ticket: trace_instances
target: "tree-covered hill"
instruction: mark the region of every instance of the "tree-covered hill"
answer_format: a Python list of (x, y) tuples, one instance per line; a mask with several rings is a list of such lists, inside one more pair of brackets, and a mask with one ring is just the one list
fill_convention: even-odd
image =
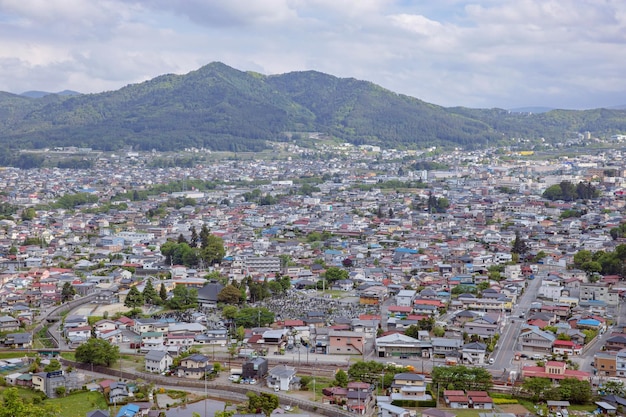
[(189, 147), (202, 147), (214, 150), (253, 151), (265, 148), (267, 140), (286, 140), (285, 132), (321, 132), (355, 144), (377, 144), (393, 147), (422, 147), (436, 145), (478, 147), (486, 143), (497, 144), (514, 137), (538, 138), (544, 137), (548, 140), (561, 140), (583, 130), (603, 134), (626, 133), (626, 110), (551, 111), (539, 114), (514, 113), (499, 109), (444, 108), (410, 97), (394, 93), (369, 82), (352, 79), (343, 79), (314, 71), (298, 72), (269, 76), (236, 70), (221, 63), (213, 63), (184, 75), (163, 75), (145, 82), (98, 94), (74, 95), (51, 94), (36, 98), (0, 92), (0, 164), (9, 162), (15, 149), (75, 146), (113, 151), (127, 145), (137, 150), (173, 150)]

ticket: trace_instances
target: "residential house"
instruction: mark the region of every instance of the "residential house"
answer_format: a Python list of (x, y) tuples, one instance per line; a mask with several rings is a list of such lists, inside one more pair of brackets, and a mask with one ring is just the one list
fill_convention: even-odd
[(618, 352), (617, 351), (616, 358), (616, 376), (622, 378), (626, 377), (626, 349), (625, 349)]
[(378, 357), (430, 357), (430, 353), (432, 349), (432, 343), (429, 341), (422, 341), (405, 335), (401, 333), (392, 333), (375, 339), (375, 349)]
[(218, 329), (208, 329), (205, 334), (206, 338), (206, 343), (215, 344), (226, 344), (228, 337), (228, 330), (224, 328)]
[(460, 352), (463, 344), (463, 340), (459, 338), (458, 339), (450, 338), (436, 337), (431, 340), (434, 355), (439, 357), (452, 358), (458, 358), (461, 356)]
[(167, 346), (172, 346), (187, 347), (197, 343), (196, 340), (196, 334), (192, 333), (182, 333), (172, 334), (170, 333), (166, 335), (164, 344)]
[(75, 346), (79, 345), (87, 340), (92, 337), (92, 330), (90, 326), (84, 326), (82, 327), (77, 327), (65, 328), (65, 334), (66, 338), (70, 340), (70, 345)]
[(357, 414), (365, 415), (369, 413), (374, 404), (374, 398), (371, 384), (362, 382), (349, 382), (347, 386), (347, 400), (346, 405), (348, 410)]
[(430, 395), (426, 394), (426, 385), (424, 376), (419, 374), (411, 373), (399, 373), (394, 375), (394, 379), (390, 389), (390, 396), (392, 401), (401, 400), (409, 400), (420, 401), (432, 399)]
[(544, 331), (535, 326), (528, 326), (526, 327), (522, 327), (518, 338), (519, 342), (522, 347), (522, 350), (527, 350), (537, 352), (551, 352), (553, 344), (556, 339), (555, 335), (549, 332)]
[(599, 376), (603, 376), (612, 377), (616, 376), (617, 368), (617, 356), (615, 352), (608, 353), (606, 352), (597, 352), (594, 357), (594, 361), (593, 365), (596, 370), (596, 374)]
[(594, 283), (580, 283), (580, 293), (579, 298), (581, 302), (596, 300), (597, 301), (602, 301), (608, 305), (613, 306), (618, 305), (620, 299), (618, 291), (612, 289), (609, 283), (603, 282), (598, 282)]
[(148, 372), (162, 373), (168, 370), (173, 363), (173, 359), (171, 355), (166, 351), (162, 350), (150, 350), (145, 356), (145, 370)]
[(245, 361), (242, 366), (242, 378), (253, 378), (257, 380), (260, 380), (266, 376), (268, 372), (268, 359), (261, 357), (256, 357)]
[(112, 382), (109, 386), (108, 394), (109, 402), (116, 404), (123, 403), (127, 402), (129, 397), (130, 397), (130, 393), (127, 384), (124, 382)]
[(178, 377), (193, 378), (199, 379), (203, 377), (206, 373), (210, 373), (213, 369), (212, 363), (210, 365), (210, 360), (207, 356), (199, 354), (194, 354), (181, 360), (181, 363), (177, 370)]
[(15, 331), (19, 330), (20, 326), (19, 320), (11, 316), (0, 316), (0, 332), (8, 332)]
[(63, 370), (58, 371), (50, 372), (41, 372), (32, 374), (32, 386), (34, 390), (37, 390), (45, 393), (49, 398), (53, 398), (57, 396), (57, 389), (60, 387), (66, 388), (66, 379)]
[(93, 302), (97, 304), (107, 304), (105, 305), (116, 303), (118, 302), (118, 295), (116, 291), (108, 290), (102, 290), (97, 293), (96, 294)]
[(472, 321), (465, 322), (462, 326), (463, 331), (469, 335), (475, 335), (479, 336), (483, 338), (489, 338), (494, 336), (498, 331), (499, 326), (496, 318), (486, 315), (485, 316), (477, 318)]
[(139, 318), (134, 320), (134, 323), (132, 327), (132, 331), (140, 336), (142, 333), (156, 331), (155, 326), (158, 325), (158, 321), (154, 319), (150, 318)]
[(328, 349), (327, 353), (332, 354), (355, 354), (359, 355), (363, 354), (365, 334), (352, 331), (347, 331), (329, 330)]
[(414, 290), (400, 290), (395, 296), (396, 304), (397, 306), (406, 307), (411, 307), (413, 306), (413, 302), (416, 296), (416, 291)]
[(96, 334), (118, 329), (116, 323), (112, 320), (104, 319), (97, 321), (94, 325), (94, 330)]
[(409, 410), (393, 405), (390, 403), (382, 402), (378, 402), (378, 407), (380, 411), (379, 416), (382, 417), (410, 417), (410, 414)]
[(486, 391), (467, 391), (466, 394), (468, 398), (470, 403), (470, 407), (476, 409), (489, 409), (487, 410), (493, 409), (494, 403), (493, 405), (493, 400)]
[(287, 342), (288, 330), (286, 329), (279, 329), (275, 330), (268, 330), (262, 333), (263, 344), (268, 345), (279, 346), (284, 344)]
[(477, 342), (472, 342), (463, 345), (461, 349), (461, 358), (463, 362), (468, 364), (475, 365), (481, 365), (485, 364), (485, 358), (487, 354), (486, 344)]
[(617, 335), (609, 337), (606, 341), (604, 347), (605, 350), (610, 351), (619, 351), (626, 348), (626, 335), (620, 335), (622, 334), (618, 335)]
[(32, 348), (32, 333), (11, 333), (6, 335), (3, 342), (4, 346), (12, 347), (17, 348)]
[(268, 372), (267, 385), (271, 388), (277, 388), (281, 391), (297, 390), (300, 386), (300, 379), (296, 375), (296, 368), (282, 364), (271, 368)]
[(469, 399), (463, 390), (445, 390), (443, 394), (445, 404), (449, 408), (469, 408), (470, 404)]

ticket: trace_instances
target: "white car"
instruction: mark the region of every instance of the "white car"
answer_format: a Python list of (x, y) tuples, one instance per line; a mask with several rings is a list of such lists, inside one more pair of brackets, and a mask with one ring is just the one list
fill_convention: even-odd
[(239, 381), (240, 377), (239, 375), (232, 375), (228, 377), (229, 381), (234, 382), (235, 382)]

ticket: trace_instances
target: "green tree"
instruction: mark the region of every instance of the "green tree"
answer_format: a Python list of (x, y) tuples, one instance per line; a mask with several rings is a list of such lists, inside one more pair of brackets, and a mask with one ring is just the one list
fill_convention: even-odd
[(559, 382), (559, 392), (561, 395), (561, 399), (569, 401), (575, 404), (586, 404), (592, 399), (592, 389), (589, 381), (580, 381), (575, 378), (565, 378)]
[(164, 284), (162, 283), (161, 283), (159, 291), (159, 296), (162, 302), (166, 302), (167, 300), (167, 291)]
[(209, 230), (207, 225), (203, 224), (199, 235), (200, 243), (200, 247), (203, 249), (207, 247), (209, 242), (210, 231)]
[(33, 220), (36, 216), (36, 212), (34, 208), (33, 207), (29, 207), (25, 209), (24, 209), (21, 215), (21, 219), (24, 221), (28, 221)]
[(143, 296), (135, 286), (130, 288), (129, 292), (126, 297), (124, 303), (125, 306), (131, 308), (137, 308), (143, 306), (144, 302)]
[(53, 406), (49, 404), (43, 406), (38, 406), (24, 400), (24, 399), (19, 393), (18, 388), (12, 387), (3, 391), (2, 400), (2, 407), (0, 407), (0, 417), (56, 417), (60, 411)]
[(160, 304), (161, 300), (153, 285), (151, 280), (149, 278), (146, 282), (142, 295), (144, 302), (148, 304)]
[(95, 338), (91, 338), (76, 348), (75, 355), (76, 360), (83, 363), (90, 363), (96, 365), (100, 365), (109, 367), (113, 363), (119, 359), (119, 347), (111, 345), (109, 342), (103, 339)]
[(223, 307), (222, 311), (222, 315), (225, 319), (230, 320), (234, 319), (239, 309), (236, 306), (232, 305), (227, 305)]
[(61, 295), (61, 299), (63, 303), (72, 300), (76, 294), (76, 290), (75, 289), (70, 282), (65, 282), (62, 288)]
[(191, 229), (191, 234), (190, 241), (189, 243), (190, 247), (195, 248), (199, 245), (198, 244), (199, 237), (196, 229), (195, 226), (192, 226)]
[(202, 247), (201, 258), (209, 265), (211, 265), (220, 263), (225, 255), (225, 250), (224, 246), (223, 239), (214, 235), (210, 234), (204, 243)]
[(327, 282), (332, 283), (339, 280), (348, 279), (349, 275), (347, 270), (336, 267), (330, 267), (326, 270), (325, 275), (325, 279), (326, 277)]
[(534, 378), (525, 378), (522, 384), (522, 389), (531, 395), (534, 403), (543, 399), (545, 394), (552, 386), (550, 379), (546, 378)]
[(274, 322), (274, 314), (265, 307), (259, 308), (246, 307), (239, 310), (236, 314), (234, 319), (237, 326), (242, 326), (246, 328), (269, 325)]
[(263, 393), (257, 394), (249, 391), (246, 395), (248, 398), (248, 411), (252, 413), (258, 413), (262, 412), (268, 417), (269, 417), (274, 410), (279, 407), (279, 400), (277, 396), (273, 394)]
[(173, 294), (170, 300), (168, 300), (168, 306), (175, 310), (182, 310), (190, 308), (197, 306), (197, 290), (192, 288), (188, 288), (184, 285), (176, 285), (173, 291)]
[(516, 254), (521, 256), (528, 252), (529, 249), (526, 243), (521, 239), (519, 231), (515, 231), (515, 238), (513, 242), (511, 252), (512, 254)]
[(608, 380), (602, 384), (602, 391), (607, 395), (614, 395), (622, 397), (626, 394), (624, 383), (621, 381)]
[(433, 384), (438, 385), (441, 390), (445, 389), (460, 390), (475, 390), (488, 391), (493, 385), (492, 376), (486, 369), (475, 367), (470, 368), (460, 365), (446, 367), (442, 366), (433, 367), (432, 378)]
[(61, 370), (61, 363), (56, 359), (51, 359), (49, 364), (44, 367), (43, 370), (45, 372), (52, 372), (56, 371)]
[(346, 386), (347, 388), (348, 380), (348, 375), (344, 370), (340, 369), (335, 373), (335, 379), (334, 377), (333, 385), (345, 388)]
[(241, 301), (241, 293), (240, 289), (231, 284), (229, 284), (223, 288), (217, 296), (218, 302), (222, 303), (231, 304), (239, 304)]

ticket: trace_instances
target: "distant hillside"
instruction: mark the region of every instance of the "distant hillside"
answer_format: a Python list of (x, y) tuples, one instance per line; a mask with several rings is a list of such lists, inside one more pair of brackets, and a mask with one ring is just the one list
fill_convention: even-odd
[(31, 93), (31, 97), (0, 92), (0, 158), (0, 163), (7, 163), (15, 148), (47, 148), (55, 146), (79, 146), (105, 150), (115, 150), (128, 145), (138, 150), (174, 150), (192, 146), (209, 148), (214, 150), (255, 151), (266, 148), (266, 140), (286, 140), (285, 132), (310, 131), (322, 132), (356, 144), (378, 144), (391, 147), (422, 147), (434, 145), (473, 148), (486, 144), (506, 143), (511, 137), (544, 138), (558, 140), (571, 136), (572, 132), (589, 131), (599, 134), (626, 132), (626, 111), (604, 109), (584, 111), (555, 110), (539, 114), (517, 113), (499, 109), (443, 108), (408, 96), (397, 94), (366, 81), (340, 78), (314, 71), (298, 72), (269, 76), (236, 70), (221, 63), (213, 63), (184, 75), (163, 75), (142, 83), (127, 86), (116, 91), (80, 95)]
[(525, 107), (510, 109), (508, 110), (514, 113), (544, 113), (555, 109), (547, 107), (542, 107), (536, 106), (538, 107)]
[(80, 95), (81, 93), (75, 91), (69, 90), (63, 90), (63, 91), (55, 93), (46, 92), (42, 91), (30, 91), (24, 92), (20, 95), (25, 97), (34, 98), (41, 98), (49, 95), (72, 96)]

